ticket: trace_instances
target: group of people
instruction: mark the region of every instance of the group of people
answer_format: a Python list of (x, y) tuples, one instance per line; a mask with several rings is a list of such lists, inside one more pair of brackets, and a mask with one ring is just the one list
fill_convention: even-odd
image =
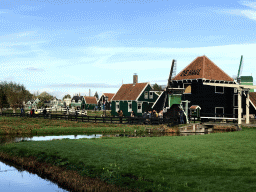
[(161, 110), (158, 112), (155, 110), (151, 111), (145, 111), (142, 116), (144, 117), (142, 118), (163, 118), (163, 110)]

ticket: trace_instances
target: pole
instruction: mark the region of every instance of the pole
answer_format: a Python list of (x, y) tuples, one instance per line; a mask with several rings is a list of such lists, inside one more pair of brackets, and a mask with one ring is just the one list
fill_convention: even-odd
[(241, 115), (242, 111), (241, 104), (242, 91), (240, 87), (238, 89), (238, 125), (240, 128), (241, 124)]
[(249, 89), (247, 93), (246, 104), (246, 124), (249, 124), (249, 91), (250, 91)]

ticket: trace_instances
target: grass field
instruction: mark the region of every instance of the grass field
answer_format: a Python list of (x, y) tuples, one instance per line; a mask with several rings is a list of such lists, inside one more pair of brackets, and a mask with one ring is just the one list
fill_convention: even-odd
[(243, 131), (236, 132), (218, 133), (206, 135), (200, 135), (184, 137), (175, 136), (171, 137), (135, 138), (111, 138), (103, 139), (57, 140), (41, 142), (24, 142), (16, 143), (0, 146), (0, 151), (17, 156), (27, 157), (34, 156), (40, 161), (46, 162), (73, 170), (77, 171), (81, 175), (100, 178), (102, 180), (122, 187), (127, 186), (132, 189), (136, 188), (142, 191), (249, 191), (256, 191), (256, 128), (244, 128)]
[(34, 118), (6, 117), (0, 117), (0, 135), (10, 135), (25, 134), (40, 135), (67, 134), (90, 133), (114, 133), (127, 132), (125, 133), (137, 131), (137, 133), (144, 132), (146, 128), (150, 128), (154, 132), (159, 132), (158, 128), (162, 128), (167, 127), (162, 125), (157, 126), (147, 125), (129, 125), (121, 124), (99, 123), (94, 123), (82, 122), (62, 120), (55, 120), (38, 118)]

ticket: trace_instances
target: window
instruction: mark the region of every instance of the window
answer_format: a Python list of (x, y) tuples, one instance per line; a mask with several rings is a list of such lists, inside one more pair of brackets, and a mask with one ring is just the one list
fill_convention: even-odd
[(185, 83), (183, 85), (185, 89), (184, 94), (191, 94), (191, 84)]
[(132, 102), (128, 102), (128, 112), (132, 112)]
[(145, 91), (144, 94), (144, 99), (148, 99), (148, 91)]
[(234, 94), (233, 97), (233, 105), (234, 107), (238, 107), (238, 94)]
[(153, 99), (153, 92), (149, 92), (149, 99)]
[(219, 93), (223, 94), (224, 92), (224, 87), (216, 86), (215, 87), (215, 93)]
[(142, 113), (142, 103), (137, 103), (137, 107), (138, 107), (137, 113)]
[(120, 109), (119, 102), (116, 102), (116, 111), (117, 113)]
[(234, 93), (237, 93), (237, 88), (234, 88)]

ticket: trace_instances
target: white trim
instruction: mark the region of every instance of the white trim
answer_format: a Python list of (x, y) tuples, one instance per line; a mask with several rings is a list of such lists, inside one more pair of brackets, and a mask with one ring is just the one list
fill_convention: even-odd
[(144, 99), (149, 99), (149, 93), (150, 92), (146, 91), (144, 93)]
[[(117, 113), (120, 109), (120, 101), (114, 101), (116, 102), (115, 105), (116, 111)], [(119, 105), (119, 107), (117, 109), (117, 105)]]
[[(149, 91), (149, 99), (153, 99), (154, 95), (154, 92)], [(152, 97), (151, 95), (152, 93)]]
[(225, 94), (224, 93), (224, 87), (221, 88), (223, 88), (223, 92), (216, 92), (216, 88), (218, 87), (222, 87), (220, 86), (215, 86), (215, 93)]
[[(128, 112), (132, 112), (132, 101), (127, 101), (128, 103)], [(129, 108), (129, 106), (131, 103), (131, 108)]]
[(147, 86), (151, 84), (147, 83), (139, 95), (135, 100), (136, 101), (138, 101), (139, 98), (144, 91), (147, 87)]
[[(223, 110), (223, 115), (224, 113), (224, 107), (215, 107), (215, 115), (216, 113), (216, 109), (218, 108), (222, 108)], [(215, 116), (216, 118), (216, 115)], [(224, 118), (224, 115), (223, 116)]]
[(157, 100), (156, 100), (151, 108), (153, 108), (157, 102), (164, 92), (164, 91), (158, 96)]
[[(137, 113), (141, 113), (142, 113), (142, 106), (143, 102), (139, 101), (138, 103), (137, 101)], [(140, 112), (139, 111), (138, 107), (139, 107), (140, 104), (141, 106)]]

